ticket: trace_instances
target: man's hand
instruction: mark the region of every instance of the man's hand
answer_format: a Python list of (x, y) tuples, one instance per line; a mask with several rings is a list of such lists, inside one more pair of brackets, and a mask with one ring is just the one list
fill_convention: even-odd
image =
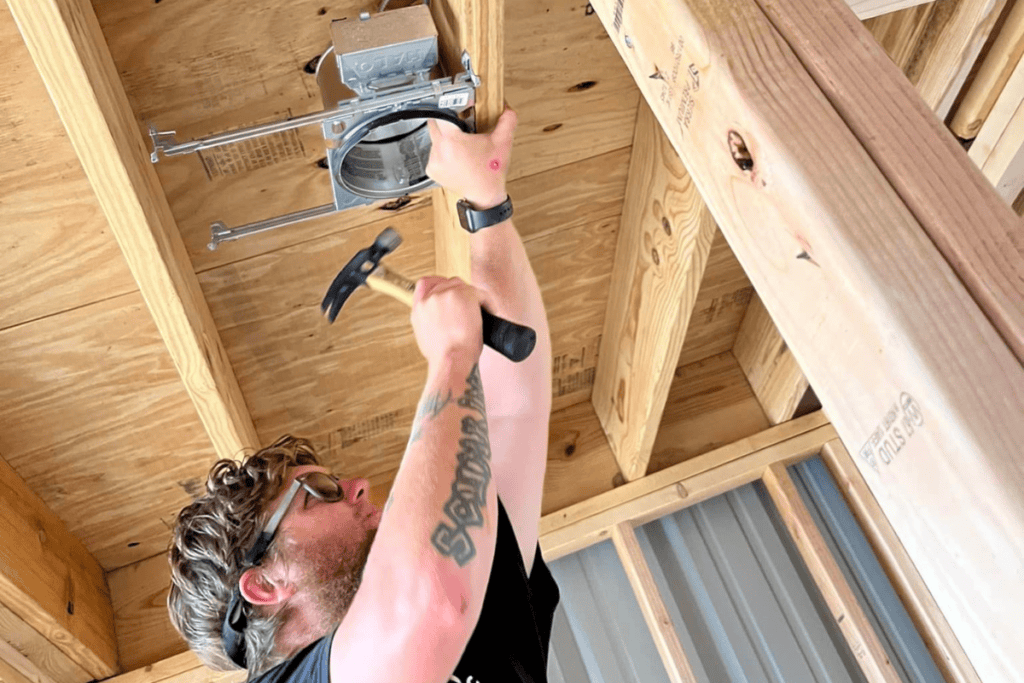
[(504, 201), (507, 195), (505, 185), (511, 158), (512, 143), (518, 115), (512, 110), (507, 108), (499, 119), (493, 131), (486, 134), (465, 134), (454, 125), (447, 122), (428, 119), (428, 125), (432, 146), (426, 173), (432, 180), (465, 198), (475, 208), (481, 210), (493, 207)]
[(417, 281), (411, 318), (418, 346), (431, 368), (436, 368), (448, 358), (456, 357), (467, 358), (474, 364), (480, 356), (483, 344), (481, 313), (481, 297), (477, 290), (458, 278), (427, 277)]

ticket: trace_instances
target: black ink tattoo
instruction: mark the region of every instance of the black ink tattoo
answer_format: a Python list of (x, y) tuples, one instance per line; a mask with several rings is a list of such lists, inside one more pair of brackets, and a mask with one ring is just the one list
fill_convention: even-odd
[(414, 428), (410, 440), (410, 444), (418, 441), (422, 437), (423, 426), (424, 422), (433, 420), (452, 402), (452, 393), (450, 388), (447, 397), (442, 399), (440, 392), (424, 400), (417, 411)]
[(478, 412), (480, 419), (465, 415), (462, 421), (462, 437), (459, 442), (458, 463), (455, 480), (452, 485), (452, 495), (444, 507), (444, 512), (452, 524), (440, 523), (432, 535), (432, 543), (442, 555), (452, 557), (461, 568), (476, 556), (476, 549), (468, 533), (469, 527), (483, 527), (483, 514), (487, 501), (487, 487), (491, 478), (490, 460), (491, 456), (483, 390), (478, 368), (476, 365), (467, 380), (466, 393), (457, 400), (460, 406)]

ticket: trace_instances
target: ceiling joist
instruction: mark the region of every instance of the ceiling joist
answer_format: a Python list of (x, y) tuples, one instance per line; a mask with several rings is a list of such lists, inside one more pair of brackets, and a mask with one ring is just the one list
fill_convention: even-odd
[(683, 165), (645, 102), (641, 102), (637, 120), (623, 213), (618, 237), (610, 291), (592, 400), (622, 474), (628, 482), (645, 476), (666, 404), (717, 227)]
[(5, 609), (40, 633), (64, 655), (95, 678), (107, 678), (119, 670), (111, 600), (102, 568), (84, 546), (23, 482), (6, 462), (0, 458), (0, 603)]
[[(1018, 621), (1013, 605), (1024, 602), (1024, 588), (1017, 577), (1024, 552), (1024, 474), (1016, 463), (1020, 443), (1024, 442), (1024, 368), (1006, 345), (1024, 338), (1012, 330), (1004, 341), (957, 278), (994, 271), (1005, 284), (1024, 264), (1013, 250), (985, 264), (973, 249), (951, 269), (914, 215), (929, 217), (932, 235), (942, 227), (954, 243), (976, 242), (980, 211), (992, 216), (1009, 242), (1007, 208), (961, 154), (956, 158), (952, 139), (907, 91), (906, 82), (852, 14), (838, 2), (823, 13), (821, 2), (719, 3), (708, 0), (661, 0), (649, 3), (596, 0), (592, 3), (613, 40), (845, 442), (857, 449), (861, 469), (983, 679), (1012, 678), (1022, 655), (1010, 637)], [(903, 154), (919, 164), (912, 171), (887, 158)], [(950, 186), (939, 174), (961, 177), (967, 187)], [(1019, 297), (1006, 320), (1021, 321)], [(1001, 586), (1000, 597), (971, 586)], [(933, 187), (910, 180), (907, 175), (931, 178)], [(977, 529), (995, 525), (992, 536), (979, 536)], [(970, 487), (962, 484), (965, 472), (972, 473)]]
[(239, 457), (245, 449), (259, 447), (255, 429), (168, 205), (92, 7), (88, 0), (7, 0), (32, 57), (48, 89), (101, 206), (218, 455), (227, 458)]

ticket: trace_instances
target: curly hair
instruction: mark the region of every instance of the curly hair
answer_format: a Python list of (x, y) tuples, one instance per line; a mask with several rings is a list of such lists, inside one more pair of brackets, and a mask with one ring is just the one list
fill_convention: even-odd
[[(285, 435), (272, 445), (247, 457), (244, 461), (220, 460), (210, 470), (205, 493), (179, 513), (173, 532), (169, 555), (171, 586), (167, 602), (171, 622), (189, 646), (206, 665), (216, 670), (225, 671), (238, 668), (226, 654), (221, 635), (221, 629), (231, 596), (244, 570), (244, 556), (255, 541), (268, 516), (264, 508), (278, 494), (290, 468), (302, 465), (320, 465), (310, 441)], [(246, 603), (248, 626), (245, 633), (247, 660), (250, 675), (256, 675), (270, 668), (284, 658), (275, 651), (275, 636), (284, 618), (282, 613), (269, 617)], [(273, 544), (265, 561), (272, 562), (278, 555)]]

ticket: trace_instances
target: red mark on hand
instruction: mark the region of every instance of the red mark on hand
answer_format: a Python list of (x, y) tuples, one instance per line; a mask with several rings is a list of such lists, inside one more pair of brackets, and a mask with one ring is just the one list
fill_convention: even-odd
[(501, 164), (499, 160), (495, 159), (490, 162), (489, 166), (491, 170), (495, 171), (499, 171), (501, 167)]

